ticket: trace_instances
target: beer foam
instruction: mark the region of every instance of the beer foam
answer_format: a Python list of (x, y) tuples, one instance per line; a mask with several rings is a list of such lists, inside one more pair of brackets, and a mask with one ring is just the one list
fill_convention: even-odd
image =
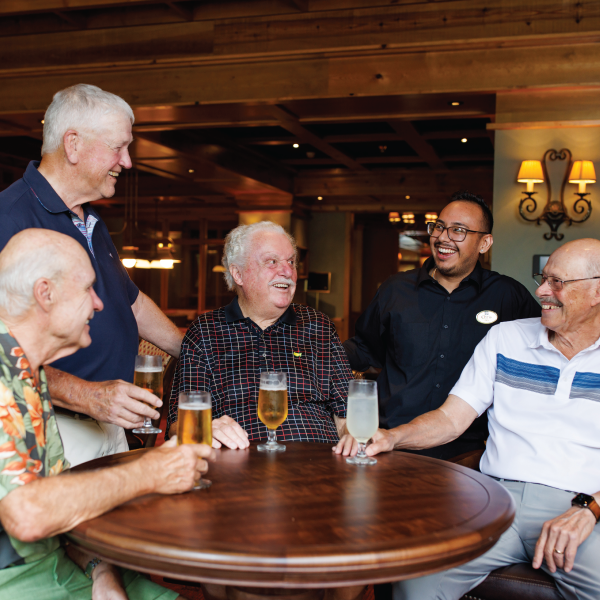
[(285, 385), (280, 384), (268, 385), (261, 384), (259, 388), (260, 389), (266, 391), (278, 391), (287, 390), (287, 386)]
[(163, 371), (162, 367), (150, 366), (144, 366), (140, 367), (136, 367), (135, 372), (144, 373), (150, 373), (161, 372)]
[(211, 403), (204, 401), (193, 401), (191, 402), (179, 403), (179, 408), (189, 410), (203, 410), (211, 408)]

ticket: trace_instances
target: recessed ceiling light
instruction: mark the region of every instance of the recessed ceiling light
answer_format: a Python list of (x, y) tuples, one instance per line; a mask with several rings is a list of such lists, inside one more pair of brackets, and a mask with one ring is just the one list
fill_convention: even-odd
[(293, 148), (299, 148), (299, 144), (298, 143), (294, 143), (293, 146)]
[(322, 196), (318, 196), (317, 199), (318, 201), (322, 201), (323, 199), (323, 197)]
[(40, 122), (42, 125), (45, 123), (45, 119), (41, 119)]
[(194, 169), (188, 169), (189, 174), (190, 173), (194, 173)]
[(459, 106), (463, 104), (463, 102), (461, 101), (451, 101), (447, 103), (452, 106)]
[(406, 195), (405, 198), (405, 199), (409, 200), (407, 199), (410, 199), (410, 195)]
[(466, 143), (467, 142), (467, 138), (462, 138), (461, 141), (462, 143)]

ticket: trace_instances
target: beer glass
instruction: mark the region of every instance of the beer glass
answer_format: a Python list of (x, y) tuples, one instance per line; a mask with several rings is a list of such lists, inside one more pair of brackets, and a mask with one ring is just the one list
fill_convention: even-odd
[[(210, 392), (202, 391), (179, 392), (177, 436), (177, 444), (206, 444), (212, 447), (212, 419), (211, 396)], [(209, 488), (213, 483), (209, 480), (202, 478), (196, 482), (194, 489), (204, 489)]]
[[(156, 356), (138, 355), (135, 360), (134, 385), (149, 391), (162, 400), (163, 390), (163, 368), (162, 357)], [(157, 434), (162, 432), (161, 428), (154, 427), (150, 418), (145, 416), (143, 426), (139, 428), (133, 429), (133, 433), (144, 434)], [(156, 409), (155, 405), (150, 408)]]
[(260, 374), (260, 381), (258, 405), (258, 418), (268, 427), (268, 439), (267, 443), (258, 445), (257, 449), (260, 451), (277, 452), (285, 451), (286, 447), (276, 442), (276, 429), (286, 420), (288, 413), (288, 405), (287, 382), (286, 374), (279, 372), (264, 372)]
[(376, 432), (378, 428), (378, 405), (377, 386), (376, 381), (362, 380), (350, 380), (349, 387), (347, 417), (347, 428), (350, 434), (357, 440), (359, 448), (356, 456), (347, 458), (346, 462), (351, 464), (370, 465), (376, 464), (377, 460), (366, 455), (365, 451), (367, 442)]

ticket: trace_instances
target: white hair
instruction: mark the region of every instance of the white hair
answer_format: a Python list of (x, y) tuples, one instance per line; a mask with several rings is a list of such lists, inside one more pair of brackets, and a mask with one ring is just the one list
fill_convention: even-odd
[(44, 277), (60, 286), (64, 275), (69, 270), (69, 249), (54, 236), (70, 239), (66, 235), (39, 229), (28, 229), (20, 232), (11, 238), (0, 255), (0, 310), (10, 318), (19, 318), (28, 312), (35, 303), (34, 290), (35, 282)]
[(229, 291), (235, 291), (237, 287), (233, 277), (230, 272), (230, 266), (235, 265), (241, 269), (245, 268), (246, 262), (252, 239), (256, 233), (263, 231), (271, 231), (285, 235), (292, 247), (295, 255), (297, 251), (295, 239), (282, 226), (270, 221), (263, 221), (248, 225), (241, 225), (229, 232), (225, 239), (225, 243), (222, 260), (222, 264), (225, 269), (224, 277)]
[(57, 92), (54, 97), (45, 114), (43, 129), (43, 144), (41, 154), (53, 153), (61, 147), (64, 135), (68, 130), (95, 132), (100, 130), (105, 116), (119, 112), (129, 118), (133, 125), (134, 119), (133, 111), (127, 102), (120, 97), (90, 84), (78, 84)]

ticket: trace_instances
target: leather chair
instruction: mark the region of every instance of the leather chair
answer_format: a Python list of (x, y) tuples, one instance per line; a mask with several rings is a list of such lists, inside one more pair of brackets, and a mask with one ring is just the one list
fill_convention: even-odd
[[(478, 586), (463, 596), (461, 600), (565, 600), (554, 583), (554, 579), (543, 571), (534, 569), (529, 563), (520, 563), (498, 569), (490, 573), (486, 579)], [(483, 450), (466, 453), (449, 461), (460, 465), (479, 470), (479, 463)]]

